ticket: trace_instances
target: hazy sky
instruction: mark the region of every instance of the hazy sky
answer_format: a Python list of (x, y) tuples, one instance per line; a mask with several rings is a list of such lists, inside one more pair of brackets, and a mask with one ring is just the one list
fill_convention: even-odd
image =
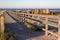
[(60, 8), (60, 0), (0, 0), (0, 8)]

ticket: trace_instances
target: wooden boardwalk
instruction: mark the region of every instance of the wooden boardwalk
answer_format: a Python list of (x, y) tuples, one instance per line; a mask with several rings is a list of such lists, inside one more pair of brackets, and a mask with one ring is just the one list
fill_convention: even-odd
[[(6, 13), (5, 11), (4, 16), (1, 16), (0, 19), (1, 21), (0, 22), (1, 25), (0, 26), (1, 26), (1, 29), (2, 31), (1, 32), (4, 33), (4, 27), (8, 27), (10, 29), (11, 32), (14, 36), (16, 38), (15, 40), (60, 40), (60, 17), (54, 15), (38, 15), (38, 14), (15, 13), (15, 12), (8, 11), (8, 13)], [(44, 28), (41, 28), (43, 31), (34, 31), (26, 27), (23, 23), (23, 22), (27, 22), (33, 24), (33, 25), (37, 25), (38, 28), (40, 28), (41, 25), (44, 25)], [(55, 29), (57, 31), (49, 30), (50, 28), (49, 28), (49, 25), (51, 27), (57, 28)], [(5, 25), (4, 25), (4, 22), (5, 22)], [(49, 35), (49, 34), (52, 34), (52, 35)], [(42, 22), (42, 24), (40, 22)], [(46, 31), (44, 32), (44, 31)], [(44, 34), (46, 34), (44, 35)], [(57, 36), (55, 37), (55, 36)], [(57, 38), (59, 38), (57, 39)], [(3, 12), (2, 12), (3, 13)], [(2, 17), (2, 18), (1, 17)], [(4, 20), (5, 20), (5, 21)], [(53, 29), (53, 28), (52, 28)], [(2, 39), (1, 40), (2, 40)]]
[[(29, 29), (22, 23), (18, 21), (22, 19), (20, 19), (18, 20), (17, 16), (10, 13), (6, 14), (5, 13), (5, 18), (6, 22), (5, 20), (6, 26), (8, 26), (13, 34), (17, 39), (18, 40), (38, 40), (36, 39), (41, 40), (53, 40), (51, 39), (53, 38), (49, 37), (44, 36), (44, 32), (42, 31), (34, 31), (30, 29)], [(55, 40), (55, 39), (54, 38), (54, 40)]]

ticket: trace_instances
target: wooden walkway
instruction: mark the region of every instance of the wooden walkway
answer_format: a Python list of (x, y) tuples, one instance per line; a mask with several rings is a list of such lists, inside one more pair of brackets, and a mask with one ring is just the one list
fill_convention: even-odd
[[(54, 16), (54, 15), (52, 16), (52, 15), (38, 15), (38, 14), (15, 13), (15, 12), (8, 11), (8, 13), (4, 12), (4, 11), (0, 12), (2, 14), (0, 15), (0, 29), (1, 31), (0, 31), (3, 36), (1, 36), (0, 40), (4, 40), (4, 37), (3, 37), (4, 36), (4, 27), (8, 27), (10, 29), (11, 32), (14, 35), (15, 38), (17, 38), (15, 40), (57, 40), (58, 37), (58, 40), (60, 40), (60, 17)], [(41, 24), (39, 23), (42, 22), (42, 25), (44, 25), (45, 28), (42, 28), (42, 30), (44, 30), (44, 31), (34, 31), (28, 28), (22, 22), (28, 22), (35, 25), (37, 25), (37, 27), (40, 27)], [(50, 27), (55, 27), (51, 29), (57, 28), (57, 31), (52, 31), (52, 30), (49, 30), (50, 28), (49, 28), (49, 25)], [(52, 34), (52, 35), (49, 35), (49, 34)], [(6, 23), (4, 24), (4, 23)], [(46, 31), (44, 32), (44, 31)], [(46, 34), (44, 35), (44, 34)], [(56, 29), (55, 29), (56, 30)], [(3, 38), (3, 39), (2, 39)]]
[(18, 20), (16, 16), (17, 15), (9, 14), (11, 13), (6, 13), (5, 16), (5, 23), (8, 28), (10, 28), (10, 29), (12, 33), (17, 39), (18, 40), (50, 40), (54, 39), (55, 40), (55, 38), (52, 38), (48, 36), (47, 38), (44, 34), (44, 31), (34, 31), (30, 29), (27, 28), (24, 24), (19, 21), (20, 20), (22, 19), (20, 19)]
[[(16, 12), (12, 12), (13, 15), (15, 15), (18, 19), (23, 19), (21, 20), (22, 22), (27, 22), (30, 23), (34, 25), (34, 24), (38, 26), (40, 26), (41, 25), (40, 22), (42, 22), (42, 25), (44, 25), (45, 26), (45, 28), (42, 28), (42, 30), (44, 30), (45, 31), (45, 35), (48, 36), (49, 33), (55, 36), (58, 37), (58, 40), (60, 40), (59, 34), (60, 35), (60, 31), (59, 30), (60, 30), (60, 27), (59, 26), (60, 26), (60, 17), (59, 16), (55, 16), (55, 15), (39, 15), (39, 14), (30, 14), (30, 13), (16, 13)], [(50, 29), (49, 26), (52, 27), (51, 30), (49, 30)], [(55, 29), (56, 31), (54, 31), (54, 28), (57, 28)], [(53, 27), (55, 27), (53, 28)], [(53, 30), (52, 29), (53, 29)]]

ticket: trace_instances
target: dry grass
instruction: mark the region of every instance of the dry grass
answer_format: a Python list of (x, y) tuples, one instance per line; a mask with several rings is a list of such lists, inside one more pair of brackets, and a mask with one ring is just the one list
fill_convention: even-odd
[(37, 28), (37, 26), (26, 22), (23, 24), (26, 25), (27, 28), (37, 31), (41, 31), (42, 29)]

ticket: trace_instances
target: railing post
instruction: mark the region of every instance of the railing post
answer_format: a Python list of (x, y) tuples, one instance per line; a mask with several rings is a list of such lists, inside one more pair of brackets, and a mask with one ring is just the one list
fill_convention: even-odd
[(24, 14), (25, 19), (24, 17), (24, 24), (26, 21), (26, 14)]
[[(32, 14), (32, 19), (33, 19), (34, 18), (34, 14)], [(33, 20), (30, 22), (33, 23), (34, 23), (34, 21)]]
[(45, 30), (46, 28), (45, 32), (45, 36), (48, 36), (48, 17), (46, 17), (45, 22)]
[(0, 16), (0, 40), (1, 40), (1, 14)]
[(58, 24), (58, 40), (60, 40), (60, 19), (59, 17)]
[[(40, 24), (40, 22), (37, 22), (38, 27)], [(38, 15), (37, 21), (38, 20), (40, 19)]]
[(1, 22), (1, 40), (5, 40), (4, 37), (4, 16), (2, 11), (1, 16), (1, 20), (0, 18)]
[(24, 17), (23, 22), (25, 22), (25, 13), (23, 17), (23, 19)]

